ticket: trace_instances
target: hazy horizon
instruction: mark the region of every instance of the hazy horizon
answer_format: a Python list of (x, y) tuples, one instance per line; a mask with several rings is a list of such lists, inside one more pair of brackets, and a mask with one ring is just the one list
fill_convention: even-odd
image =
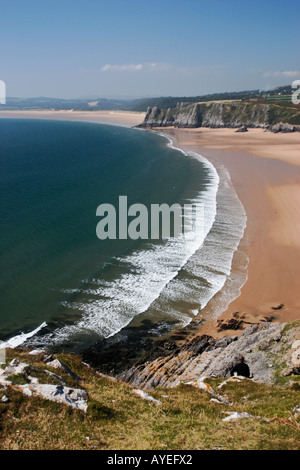
[[(225, 93), (244, 92), (255, 90), (253, 89), (243, 89), (239, 90), (235, 89), (233, 90), (215, 90), (207, 94), (195, 95), (157, 95), (159, 94), (149, 95), (151, 94), (138, 96), (131, 95), (127, 96), (123, 95), (114, 95), (100, 96), (96, 95), (88, 96), (73, 96), (68, 98), (61, 96), (42, 96), (44, 95), (36, 96), (7, 96), (7, 99), (39, 99), (78, 100), (94, 100), (98, 99), (115, 100), (137, 100), (141, 99), (162, 98), (176, 98), (185, 97), (189, 98), (199, 96), (211, 95), (221, 93)], [(262, 91), (270, 91), (277, 88), (292, 85), (287, 83), (280, 83), (272, 87), (259, 90)]]

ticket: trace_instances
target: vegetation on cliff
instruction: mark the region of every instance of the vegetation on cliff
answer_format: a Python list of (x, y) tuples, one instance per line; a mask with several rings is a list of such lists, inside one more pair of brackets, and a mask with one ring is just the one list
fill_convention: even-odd
[[(133, 387), (119, 380), (105, 376), (86, 365), (79, 357), (68, 354), (53, 355), (67, 366), (61, 371), (53, 368), (43, 360), (43, 353), (34, 356), (24, 349), (7, 350), (7, 364), (14, 358), (30, 364), (29, 368), (13, 378), (13, 386), (0, 390), (0, 449), (87, 449), (150, 450), (253, 449), (299, 449), (300, 435), (300, 409), (299, 376), (289, 376), (285, 382), (285, 386), (264, 384), (247, 379), (239, 381), (228, 381), (220, 388), (222, 395), (226, 398), (226, 402), (212, 401), (212, 396), (204, 390), (182, 383), (172, 388), (157, 388), (151, 391), (151, 395), (161, 403), (144, 400), (134, 392)], [(17, 383), (27, 383), (29, 374), (41, 382), (56, 383), (59, 375), (70, 387), (82, 387), (88, 395), (88, 406), (86, 412), (63, 404), (53, 402), (36, 396), (28, 397), (18, 391)], [(205, 383), (216, 389), (224, 382), (224, 378), (208, 378)], [(247, 418), (224, 421), (234, 411)]]
[(276, 125), (281, 123), (296, 126), (292, 128), (288, 127), (282, 130), (288, 131), (292, 131), (300, 129), (294, 128), (300, 125), (300, 107), (294, 105), (288, 101), (253, 101), (212, 101), (192, 104), (184, 102), (179, 102), (175, 108), (163, 109), (156, 106), (152, 108), (149, 107), (143, 123), (140, 127), (168, 127), (168, 126), (193, 128), (200, 127), (227, 127), (238, 128), (242, 126), (253, 127), (271, 128)]

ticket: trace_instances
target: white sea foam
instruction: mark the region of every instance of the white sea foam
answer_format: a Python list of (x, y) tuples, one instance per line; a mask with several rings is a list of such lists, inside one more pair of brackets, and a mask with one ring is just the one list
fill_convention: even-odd
[[(110, 282), (100, 279), (93, 280), (93, 288), (83, 289), (78, 292), (90, 298), (84, 302), (64, 302), (64, 307), (74, 310), (78, 310), (81, 314), (81, 320), (74, 324), (58, 329), (51, 335), (42, 339), (58, 344), (70, 341), (78, 335), (92, 332), (105, 337), (113, 335), (127, 325), (135, 316), (144, 312), (156, 301), (168, 284), (174, 280), (182, 268), (196, 251), (201, 247), (213, 224), (216, 214), (216, 197), (219, 181), (218, 174), (212, 165), (205, 161), (206, 166), (209, 170), (210, 180), (204, 191), (199, 192), (195, 198), (183, 203), (197, 205), (204, 204), (204, 230), (197, 232), (193, 238), (185, 237), (171, 238), (162, 244), (155, 244), (149, 243), (148, 247), (121, 258), (117, 259), (118, 264), (125, 267), (124, 273)], [(174, 311), (173, 316), (175, 320), (182, 321), (182, 314)], [(205, 162), (202, 158), (196, 154), (191, 156)], [(169, 138), (168, 146), (174, 146)], [(67, 292), (74, 292), (72, 289)]]
[(46, 322), (43, 322), (40, 326), (28, 333), (21, 333), (9, 339), (10, 340), (0, 342), (0, 347), (3, 348), (15, 348), (21, 345), (22, 344), (30, 338), (37, 334), (40, 330), (46, 326), (47, 326)]
[[(115, 280), (109, 281), (98, 280), (98, 286), (94, 280), (93, 289), (84, 289), (81, 293), (92, 296), (89, 302), (65, 302), (64, 306), (71, 309), (78, 309), (82, 314), (82, 319), (76, 324), (67, 326), (55, 332), (55, 342), (60, 343), (80, 332), (82, 333), (91, 331), (105, 337), (111, 336), (128, 324), (134, 316), (146, 311), (159, 296), (168, 283), (177, 276), (180, 270), (201, 245), (205, 241), (200, 231), (194, 238), (181, 237), (167, 240), (163, 245), (154, 245), (150, 242), (148, 248), (118, 259), (119, 265), (126, 265), (126, 272)], [(205, 237), (209, 229), (206, 218)]]
[(188, 261), (184, 267), (184, 271), (166, 287), (156, 303), (151, 307), (157, 312), (164, 313), (165, 305), (172, 305), (175, 310), (179, 308), (182, 314), (182, 322), (185, 326), (190, 322), (196, 312), (203, 311), (208, 304), (213, 300), (212, 312), (215, 318), (226, 309), (230, 302), (239, 295), (240, 289), (247, 277), (247, 257), (244, 252), (239, 251), (240, 264), (237, 270), (232, 272), (232, 265), (233, 257), (239, 249), (239, 245), (244, 233), (247, 221), (245, 211), (232, 186), (229, 174), (225, 168), (220, 166), (218, 169), (220, 180), (217, 198), (217, 212), (213, 225), (206, 238), (204, 243)]
[[(205, 218), (204, 234), (199, 232), (191, 239), (182, 237), (167, 240), (166, 243), (154, 245), (150, 243), (148, 247), (116, 260), (120, 269), (124, 266), (124, 273), (109, 282), (99, 278), (88, 282), (86, 289), (67, 290), (71, 293), (78, 292), (86, 297), (85, 301), (64, 302), (64, 306), (68, 309), (77, 310), (81, 315), (81, 319), (76, 323), (58, 329), (43, 338), (43, 342), (54, 344), (70, 343), (80, 336), (94, 334), (104, 337), (112, 336), (128, 324), (135, 316), (147, 311), (150, 317), (157, 313), (156, 318), (164, 317), (187, 324), (199, 310), (203, 309), (222, 288), (230, 277), (233, 254), (236, 250), (243, 235), (246, 223), (245, 212), (231, 185), (230, 178), (225, 169), (221, 168), (217, 171), (211, 163), (199, 154), (189, 153), (190, 157), (202, 161), (209, 174), (209, 181), (204, 191), (199, 192), (193, 200), (185, 201), (186, 204), (204, 204)], [(168, 146), (175, 148), (170, 137), (162, 135), (168, 139)], [(227, 299), (234, 295), (235, 288)], [(177, 149), (186, 155), (183, 150)]]

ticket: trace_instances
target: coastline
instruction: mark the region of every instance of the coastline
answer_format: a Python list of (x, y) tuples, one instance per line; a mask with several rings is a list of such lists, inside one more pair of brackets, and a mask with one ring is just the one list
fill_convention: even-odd
[[(247, 213), (247, 225), (244, 237), (241, 241), (249, 259), (247, 278), (240, 293), (220, 316), (206, 321), (197, 328), (197, 334), (205, 334), (215, 337), (239, 335), (250, 324), (270, 319), (281, 322), (293, 321), (299, 318), (300, 304), (298, 280), (300, 273), (300, 219), (299, 215), (300, 191), (300, 135), (271, 134), (259, 129), (251, 129), (246, 133), (237, 133), (231, 129), (215, 129), (199, 128), (195, 129), (159, 128), (158, 130), (173, 139), (175, 145), (188, 152), (194, 151), (203, 156), (216, 167), (223, 166), (228, 170), (234, 188)], [(225, 328), (219, 328), (222, 321)], [(240, 323), (236, 330), (237, 319)], [(230, 329), (230, 323), (236, 326)]]
[(118, 126), (131, 127), (138, 125), (142, 122), (146, 113), (126, 111), (66, 111), (38, 110), (4, 111), (0, 110), (0, 118), (31, 119), (50, 119), (59, 120), (78, 121), (105, 124), (109, 124)]
[[(246, 230), (233, 259), (232, 270), (238, 271), (246, 260), (240, 255), (246, 252), (249, 261), (246, 279), (236, 297), (218, 317), (214, 316), (213, 307), (217, 297), (223, 294), (227, 287), (226, 283), (219, 293), (207, 305), (212, 317), (201, 323), (201, 316), (196, 315), (191, 322), (191, 335), (206, 334), (216, 338), (240, 334), (250, 324), (270, 319), (281, 322), (292, 321), (299, 318), (300, 300), (298, 293), (298, 280), (300, 273), (300, 157), (300, 137), (299, 133), (287, 134), (272, 134), (260, 129), (251, 129), (245, 133), (236, 133), (234, 129), (210, 129), (204, 128), (188, 129), (187, 128), (153, 128), (152, 130), (168, 137), (176, 147), (186, 152), (195, 152), (201, 155), (216, 168), (222, 168), (229, 172), (231, 182), (246, 212), (247, 218)], [(72, 120), (132, 127), (141, 123), (145, 113), (139, 113), (116, 111), (1, 111), (0, 118), (51, 119)], [(240, 321), (238, 328), (232, 327), (219, 328), (221, 322), (225, 324), (235, 323), (237, 317)]]

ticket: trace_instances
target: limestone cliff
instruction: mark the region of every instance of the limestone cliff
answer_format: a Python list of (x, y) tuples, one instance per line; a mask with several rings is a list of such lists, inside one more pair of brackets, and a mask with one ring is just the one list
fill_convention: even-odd
[(247, 102), (239, 101), (231, 102), (227, 102), (185, 103), (180, 101), (175, 108), (161, 109), (156, 106), (152, 108), (148, 107), (144, 122), (139, 127), (149, 128), (156, 127), (167, 127), (169, 126), (189, 128), (206, 127), (219, 128), (225, 127), (229, 128), (254, 127), (259, 127), (269, 129), (275, 132), (289, 132), (300, 131), (300, 108), (288, 106), (287, 107), (270, 104), (266, 104), (262, 102)]

